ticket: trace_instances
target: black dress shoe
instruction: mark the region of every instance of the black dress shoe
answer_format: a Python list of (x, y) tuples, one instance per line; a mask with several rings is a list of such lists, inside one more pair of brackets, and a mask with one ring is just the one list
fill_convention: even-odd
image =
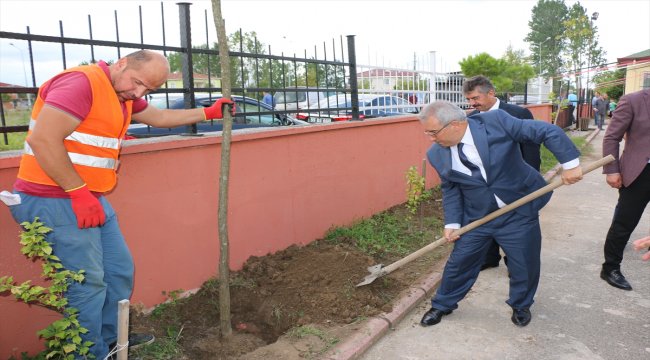
[(440, 322), (442, 317), (451, 313), (452, 313), (453, 310), (444, 311), (438, 309), (432, 308), (427, 312), (426, 312), (420, 322), (421, 326), (429, 326), (434, 325)]
[(491, 268), (498, 267), (499, 265), (498, 261), (497, 263), (485, 263), (481, 266), (480, 270), (482, 271), (486, 269)]
[(511, 319), (514, 324), (518, 326), (523, 327), (529, 324), (531, 320), (531, 313), (529, 309), (528, 308), (525, 308), (521, 309), (513, 309), (513, 313)]
[(631, 286), (620, 271), (620, 270), (616, 269), (608, 271), (604, 269), (600, 272), (600, 277), (613, 287), (619, 288), (625, 290), (632, 290)]

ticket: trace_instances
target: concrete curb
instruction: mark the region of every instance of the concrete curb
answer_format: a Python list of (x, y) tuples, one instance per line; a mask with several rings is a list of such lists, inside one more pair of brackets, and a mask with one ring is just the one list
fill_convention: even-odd
[(436, 264), (431, 273), (420, 278), (419, 282), (404, 292), (398, 300), (394, 303), (391, 313), (383, 313), (374, 317), (369, 320), (352, 336), (336, 346), (325, 355), (322, 359), (335, 360), (351, 360), (356, 359), (361, 355), (384, 335), (390, 330), (394, 330), (394, 325), (400, 321), (423, 300), (430, 295), (433, 290), (439, 285), (446, 260), (446, 258)]
[[(322, 359), (333, 360), (352, 360), (356, 359), (360, 356), (390, 330), (392, 330), (394, 325), (400, 321), (413, 309), (436, 289), (441, 279), (446, 259), (437, 264), (431, 273), (421, 278), (420, 282), (406, 291), (393, 306), (393, 310), (389, 313), (384, 313), (370, 319), (352, 336), (336, 346), (325, 355)], [(544, 174), (544, 178), (547, 182), (554, 177), (561, 169), (561, 165), (557, 164), (555, 167)], [(586, 137), (586, 144), (589, 144), (598, 134), (600, 130), (595, 129)]]

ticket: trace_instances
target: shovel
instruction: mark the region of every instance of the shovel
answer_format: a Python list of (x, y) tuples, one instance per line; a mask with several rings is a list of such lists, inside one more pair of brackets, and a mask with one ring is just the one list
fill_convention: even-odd
[[(455, 235), (461, 235), (476, 228), (481, 225), (490, 221), (505, 213), (510, 211), (539, 197), (563, 185), (562, 178), (556, 178), (555, 180), (543, 187), (473, 222), (455, 231)], [(372, 283), (377, 278), (389, 274), (404, 265), (420, 257), (430, 251), (447, 242), (446, 237), (441, 238), (430, 244), (385, 267), (381, 263), (367, 268), (370, 274), (365, 277), (363, 281), (356, 285), (358, 287)], [(611, 162), (615, 158), (611, 155), (609, 155), (583, 167), (583, 174), (588, 173)]]

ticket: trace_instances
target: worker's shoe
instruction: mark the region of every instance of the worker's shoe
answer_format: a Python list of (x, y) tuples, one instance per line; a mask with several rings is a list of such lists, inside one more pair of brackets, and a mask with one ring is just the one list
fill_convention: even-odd
[(511, 319), (514, 324), (518, 326), (523, 327), (529, 324), (531, 320), (532, 316), (530, 311), (529, 308), (515, 309), (513, 307), (513, 313)]
[(439, 309), (431, 308), (428, 312), (424, 314), (423, 318), (421, 319), (420, 324), (423, 326), (429, 326), (434, 325), (440, 322), (442, 317), (445, 315), (451, 314), (453, 310), (444, 311)]
[(621, 272), (617, 269), (607, 271), (603, 268), (599, 276), (609, 284), (614, 287), (629, 291), (633, 289)]

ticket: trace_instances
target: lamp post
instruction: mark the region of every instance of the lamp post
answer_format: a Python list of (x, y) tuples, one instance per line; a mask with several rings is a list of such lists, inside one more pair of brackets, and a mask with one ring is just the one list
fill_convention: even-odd
[[(10, 46), (12, 46), (18, 50), (20, 54), (23, 70), (24, 79), (25, 87), (29, 87), (26, 72), (25, 62), (22, 50), (13, 43), (9, 43)], [(31, 107), (31, 94), (27, 94), (28, 106)]]
[(585, 96), (588, 103), (588, 108), (591, 109), (591, 104), (591, 100), (588, 96), (589, 92), (589, 85), (591, 66), (591, 53), (594, 33), (593, 32), (593, 21), (598, 20), (599, 12), (593, 12), (590, 21), (590, 25), (591, 35), (589, 39), (589, 46), (587, 55), (588, 59), (587, 78), (586, 83)]
[(547, 37), (544, 41), (540, 42), (538, 46), (538, 53), (539, 59), (538, 63), (539, 63), (538, 69), (539, 67), (538, 74), (538, 99), (537, 103), (540, 104), (542, 103), (542, 69), (541, 54), (542, 44), (551, 39), (551, 37)]

